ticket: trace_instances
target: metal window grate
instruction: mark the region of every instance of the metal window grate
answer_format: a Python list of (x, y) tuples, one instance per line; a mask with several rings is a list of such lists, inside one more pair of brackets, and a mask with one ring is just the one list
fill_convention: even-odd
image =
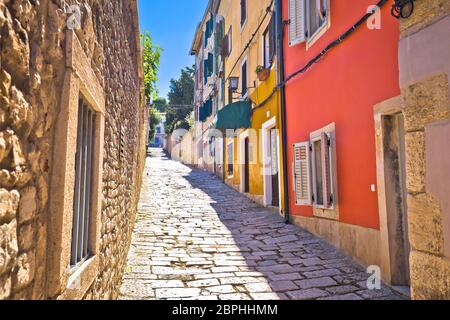
[(96, 115), (94, 111), (89, 108), (83, 100), (79, 100), (78, 127), (75, 176), (75, 188), (74, 193), (73, 216), (72, 238), (71, 247), (71, 266), (75, 266), (86, 259), (89, 255), (91, 208), (91, 193), (93, 170), (92, 166), (93, 158), (93, 151)]

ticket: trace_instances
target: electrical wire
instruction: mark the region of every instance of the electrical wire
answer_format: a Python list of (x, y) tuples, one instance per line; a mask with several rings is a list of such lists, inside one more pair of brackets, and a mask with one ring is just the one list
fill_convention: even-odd
[(265, 20), (267, 16), (273, 12), (272, 8), (274, 1), (275, 0), (272, 0), (270, 4), (266, 9), (265, 15), (264, 15), (255, 31), (237, 59), (236, 59), (235, 63), (231, 69), (229, 73), (229, 74), (225, 80), (225, 82), (227, 82), (231, 76), (234, 70), (248, 49), (255, 38), (258, 34), (259, 31), (263, 25)]
[[(367, 13), (361, 18), (351, 27), (345, 32), (336, 39), (327, 45), (321, 52), (308, 62), (305, 66), (286, 77), (286, 79), (275, 87), (270, 95), (262, 102), (252, 109), (252, 112), (262, 107), (268, 103), (274, 95), (292, 79), (300, 74), (304, 73), (308, 70), (331, 50), (341, 43), (352, 34), (365, 22), (376, 12), (374, 11)], [(379, 8), (381, 8), (386, 4), (388, 0), (380, 0), (376, 6)]]

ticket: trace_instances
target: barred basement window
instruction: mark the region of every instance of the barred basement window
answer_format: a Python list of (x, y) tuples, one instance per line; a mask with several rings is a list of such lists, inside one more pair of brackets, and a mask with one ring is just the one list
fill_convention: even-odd
[(70, 266), (74, 267), (86, 260), (91, 254), (89, 246), (90, 242), (90, 226), (92, 205), (91, 200), (91, 194), (93, 171), (92, 163), (95, 137), (94, 138), (95, 130), (96, 116), (94, 111), (80, 98), (78, 112), (78, 129), (75, 170), (75, 184), (73, 210), (73, 219)]

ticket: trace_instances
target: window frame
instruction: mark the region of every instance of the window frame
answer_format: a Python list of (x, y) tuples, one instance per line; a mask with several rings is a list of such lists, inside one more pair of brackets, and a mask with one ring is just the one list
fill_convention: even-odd
[[(56, 121), (52, 171), (52, 177), (50, 183), (50, 192), (52, 196), (49, 200), (50, 221), (48, 227), (51, 231), (50, 240), (47, 245), (47, 263), (46, 296), (51, 298), (74, 299), (81, 299), (90, 287), (98, 275), (100, 264), (101, 219), (102, 200), (103, 164), (105, 116), (105, 94), (77, 37), (73, 30), (66, 30), (66, 66), (59, 113)], [(73, 269), (70, 262), (74, 209), (75, 177), (75, 157), (77, 142), (79, 100), (81, 96), (95, 113), (95, 132), (92, 168), (91, 210), (89, 240), (90, 255)]]
[[(227, 142), (227, 176), (229, 179), (234, 178), (235, 172), (235, 166), (234, 162), (235, 158), (235, 152), (234, 147), (235, 149), (234, 140), (234, 139)], [(230, 168), (230, 164), (231, 165), (233, 169), (231, 175), (229, 168)], [(230, 148), (230, 146), (232, 146), (231, 148), (232, 154), (230, 158), (230, 156), (229, 152)], [(231, 157), (232, 159), (232, 163), (230, 163), (230, 159)]]
[[(264, 68), (269, 69), (273, 66), (274, 58), (276, 55), (275, 34), (273, 17), (271, 17), (264, 30), (262, 34), (262, 64)], [(270, 28), (272, 28), (272, 40), (270, 37)], [(272, 55), (270, 54), (271, 52), (271, 46), (273, 46), (272, 49)], [(269, 47), (265, 47), (267, 46), (267, 42), (269, 42)], [(271, 40), (273, 42), (270, 44)], [(266, 58), (268, 58), (267, 62)]]
[[(289, 46), (291, 47), (301, 43), (306, 43), (306, 51), (313, 46), (331, 26), (331, 5), (330, 0), (325, 0), (327, 5), (326, 9), (327, 15), (325, 22), (312, 35), (310, 31), (311, 29), (311, 7), (310, 0), (301, 0), (304, 11), (302, 15), (304, 32), (305, 33), (303, 37), (295, 39), (289, 39)], [(292, 15), (290, 2), (299, 0), (289, 0), (289, 4), (288, 8), (290, 23), (289, 28), (293, 27), (292, 16), (297, 17), (297, 15)], [(290, 28), (288, 34), (291, 35)]]
[[(248, 20), (248, 1), (246, 0), (240, 0), (240, 24), (241, 32), (242, 32), (246, 25)], [(245, 2), (245, 18), (243, 22), (242, 20), (242, 10), (243, 6), (242, 5), (243, 2)]]
[[(249, 95), (248, 81), (249, 77), (248, 62), (248, 56), (245, 56), (241, 63), (240, 71), (241, 77), (240, 81), (241, 89), (241, 98), (242, 100), (246, 99)], [(245, 76), (246, 82), (246, 90), (245, 95), (243, 91), (244, 85), (243, 68), (244, 64), (246, 67), (246, 71), (245, 69), (246, 78)]]
[[(318, 204), (317, 189), (317, 176), (318, 172), (316, 172), (316, 155), (314, 149), (314, 144), (317, 142), (321, 142), (322, 137), (321, 134), (325, 131), (319, 131), (311, 135), (310, 141), (310, 145), (312, 150), (310, 154), (311, 158), (311, 173), (312, 189), (313, 203), (314, 207), (322, 209), (334, 209), (334, 199), (333, 201), (331, 207), (326, 207), (324, 200), (322, 204)], [(332, 153), (333, 144), (331, 143), (327, 148), (329, 156), (329, 163), (328, 163), (330, 170), (330, 195), (334, 198), (334, 181), (333, 177), (335, 169), (333, 168)], [(325, 132), (330, 142), (332, 139), (330, 132)], [(324, 167), (319, 174), (323, 177), (323, 173)], [(323, 198), (326, 195), (323, 193), (324, 187), (322, 187)], [(321, 153), (322, 151), (322, 143), (321, 145)], [(322, 153), (320, 161), (322, 161)], [(322, 183), (326, 183), (323, 180)]]
[(318, 41), (326, 31), (330, 28), (331, 24), (331, 15), (330, 0), (321, 0), (326, 2), (327, 6), (326, 11), (327, 15), (325, 20), (323, 24), (312, 34), (310, 34), (311, 26), (311, 13), (310, 0), (306, 0), (305, 11), (306, 11), (305, 18), (305, 29), (307, 33), (306, 42), (306, 48), (308, 49), (314, 45), (314, 43)]

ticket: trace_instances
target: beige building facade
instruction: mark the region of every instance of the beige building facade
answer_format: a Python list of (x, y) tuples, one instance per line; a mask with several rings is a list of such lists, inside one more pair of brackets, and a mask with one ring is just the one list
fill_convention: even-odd
[(126, 261), (141, 183), (141, 174), (145, 158), (146, 118), (142, 86), (142, 69), (136, 0), (104, 2), (96, 1), (69, 1), (18, 1), (2, 0), (0, 4), (0, 166), (0, 299), (112, 299), (118, 297), (118, 289)]

